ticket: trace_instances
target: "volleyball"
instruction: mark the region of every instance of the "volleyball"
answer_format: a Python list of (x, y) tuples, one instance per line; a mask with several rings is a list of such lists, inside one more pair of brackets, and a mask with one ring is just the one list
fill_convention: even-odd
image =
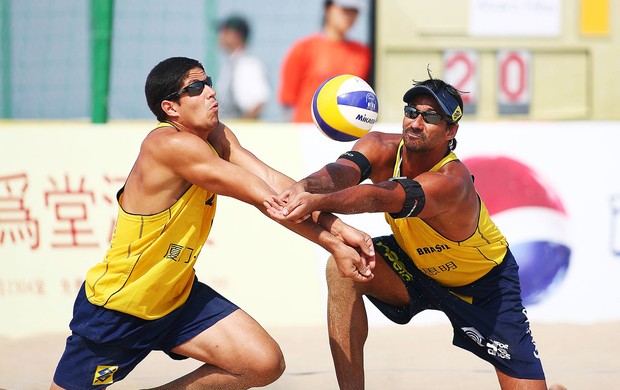
[(331, 77), (321, 84), (313, 96), (311, 109), (314, 122), (320, 131), (333, 140), (344, 142), (353, 141), (365, 135), (370, 131), (377, 119), (378, 111), (378, 103), (376, 95), (371, 86), (358, 76), (347, 74)]

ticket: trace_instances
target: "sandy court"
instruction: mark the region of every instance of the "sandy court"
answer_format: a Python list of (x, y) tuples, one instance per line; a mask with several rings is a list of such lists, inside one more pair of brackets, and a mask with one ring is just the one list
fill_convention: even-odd
[[(462, 389), (498, 389), (496, 377), (491, 366), (472, 355), (451, 345), (451, 330), (448, 325), (413, 325), (371, 328), (366, 348), (366, 383), (368, 389)], [(546, 371), (549, 384), (561, 382), (569, 389), (620, 389), (620, 359), (617, 352), (620, 347), (620, 322), (591, 325), (534, 324), (532, 327)], [(297, 390), (338, 389), (329, 352), (326, 328), (269, 328), (268, 330), (281, 345), (287, 361), (287, 368), (283, 376), (267, 389), (292, 389)], [(47, 334), (35, 338), (19, 339), (0, 338), (0, 389), (35, 390), (48, 388), (57, 360), (63, 351), (65, 334)], [(123, 381), (111, 386), (110, 389), (135, 389), (159, 385), (180, 376), (198, 366), (194, 361), (173, 361), (162, 353), (153, 353)]]

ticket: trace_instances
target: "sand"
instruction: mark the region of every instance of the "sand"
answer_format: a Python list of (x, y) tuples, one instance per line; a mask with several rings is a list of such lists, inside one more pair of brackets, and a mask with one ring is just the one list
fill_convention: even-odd
[[(495, 389), (499, 388), (493, 367), (473, 355), (451, 345), (451, 328), (446, 325), (410, 325), (371, 328), (365, 355), (367, 389), (461, 389)], [(620, 322), (590, 325), (556, 324), (531, 324), (547, 376), (548, 384), (561, 383), (569, 389), (620, 389), (620, 358), (617, 353), (620, 346)], [(282, 377), (266, 389), (322, 390), (338, 389), (329, 351), (326, 328), (321, 327), (306, 328), (269, 328), (268, 330), (279, 343), (285, 355), (287, 368)], [(35, 337), (19, 339), (0, 337), (0, 389), (29, 390), (48, 389), (58, 359), (63, 351), (66, 334), (48, 334)], [(172, 361), (164, 353), (154, 352), (124, 380), (108, 388), (113, 389), (137, 389), (163, 384), (198, 367), (199, 363), (192, 361)]]

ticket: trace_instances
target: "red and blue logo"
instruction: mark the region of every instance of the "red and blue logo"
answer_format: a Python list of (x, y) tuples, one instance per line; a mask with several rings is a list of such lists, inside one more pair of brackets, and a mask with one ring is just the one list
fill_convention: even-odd
[(507, 157), (485, 157), (470, 157), (463, 160), (470, 170), (475, 179), (474, 183), (492, 218), (507, 239), (511, 250), (519, 266), (522, 298), (525, 305), (539, 302), (562, 281), (569, 266), (571, 251), (567, 241), (566, 229), (568, 217), (560, 199), (548, 183), (529, 167), (522, 163)]

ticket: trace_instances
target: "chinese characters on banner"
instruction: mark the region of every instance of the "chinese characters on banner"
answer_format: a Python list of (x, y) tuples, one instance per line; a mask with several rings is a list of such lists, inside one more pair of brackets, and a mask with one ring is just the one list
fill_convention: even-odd
[[(83, 278), (81, 272), (72, 277), (66, 273), (59, 273), (59, 278), (53, 283), (49, 277), (43, 277), (37, 273), (49, 274), (40, 270), (42, 266), (41, 260), (53, 267), (54, 260), (49, 255), (59, 251), (59, 257), (66, 257), (66, 250), (95, 250), (98, 255), (104, 250), (113, 233), (117, 209), (115, 194), (123, 185), (126, 178), (107, 174), (90, 177), (74, 173), (61, 175), (47, 174), (43, 183), (36, 182), (32, 175), (25, 171), (5, 172), (0, 171), (0, 249), (3, 253), (3, 266), (12, 265), (13, 272), (2, 272), (0, 278), (0, 298), (5, 297), (47, 296), (54, 290), (68, 296), (74, 295), (81, 285)], [(30, 272), (18, 272), (20, 268), (38, 270)], [(100, 217), (103, 211), (104, 217)], [(101, 221), (105, 222), (103, 227)]]
[[(31, 188), (28, 174), (23, 172), (0, 174), (0, 246), (23, 245), (35, 251), (44, 246), (48, 248), (96, 248), (101, 246), (101, 242), (109, 241), (113, 231), (117, 207), (114, 193), (124, 184), (125, 178), (106, 175), (98, 179), (86, 178), (82, 176), (73, 177), (66, 174), (62, 177), (48, 176), (48, 182), (43, 191), (30, 194)], [(108, 228), (102, 231), (106, 237), (98, 237), (94, 226), (93, 207), (106, 208), (110, 215)], [(104, 184), (106, 191), (98, 192), (89, 184), (89, 180), (99, 180)], [(39, 214), (33, 213), (32, 208), (36, 203), (43, 206), (44, 213)], [(48, 241), (42, 241), (42, 231), (48, 232), (44, 236)]]

